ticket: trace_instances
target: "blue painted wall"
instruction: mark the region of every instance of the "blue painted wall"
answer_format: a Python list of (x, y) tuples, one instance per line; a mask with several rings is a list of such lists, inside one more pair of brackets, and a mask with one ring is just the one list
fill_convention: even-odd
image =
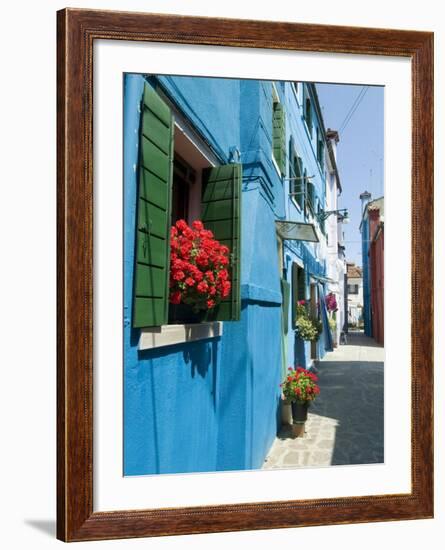
[[(314, 112), (312, 136), (304, 119), (303, 99), (306, 92), (314, 102), (312, 87), (308, 88), (306, 84), (299, 83), (297, 88), (290, 82), (277, 84), (277, 88), (286, 107), (287, 119), (287, 132), (286, 141), (289, 145), (292, 136), (293, 145), (297, 154), (302, 158), (303, 165), (315, 186), (316, 199), (324, 210), (326, 206), (326, 178), (323, 165), (318, 162), (316, 152), (317, 126), (322, 130), (322, 123)], [(291, 283), (291, 265), (294, 260), (303, 264), (305, 270), (306, 284), (306, 299), (310, 298), (310, 281), (315, 282), (314, 276), (326, 276), (326, 265), (325, 260), (321, 258), (321, 245), (302, 241), (285, 241), (284, 245), (285, 253), (285, 266), (287, 280)], [(308, 368), (311, 364), (311, 344), (296, 337), (292, 331), (292, 319), (289, 319), (287, 350), (290, 365), (298, 365)], [(317, 226), (316, 220), (306, 218), (303, 212), (289, 194), (292, 190), (291, 182), (285, 180), (283, 187), (283, 201), (286, 219), (301, 222), (313, 221)], [(317, 357), (322, 358), (326, 352), (326, 345), (323, 337), (317, 343)], [(287, 168), (287, 178), (294, 176), (288, 163)], [(319, 232), (319, 238), (324, 239), (323, 235)], [(303, 86), (307, 87), (303, 93)]]
[[(223, 337), (145, 351), (138, 351), (139, 331), (131, 328), (138, 146), (140, 104), (145, 78), (140, 75), (126, 75), (124, 83), (124, 439), (124, 475), (260, 468), (275, 437), (278, 426), (282, 357), (280, 269), (274, 221), (278, 219), (302, 219), (302, 215), (288, 198), (289, 184), (280, 177), (272, 160), (272, 83), (246, 80), (174, 77), (147, 78), (151, 84), (160, 86), (212, 148), (222, 164), (228, 162), (231, 147), (239, 148), (243, 165), (241, 292), (242, 302), (241, 321), (224, 322)], [(310, 174), (315, 174), (317, 193), (324, 201), (324, 180), (307, 133), (300, 108), (289, 84), (277, 83), (277, 91), (288, 109), (287, 140), (291, 134), (299, 141)], [(285, 249), (286, 265), (297, 257), (306, 264), (309, 284), (309, 272), (321, 275), (325, 273), (324, 263), (317, 261), (313, 244), (293, 243)], [(289, 364), (295, 364), (297, 346), (291, 329), (287, 344)], [(319, 355), (324, 354), (324, 344), (319, 342)], [(301, 343), (305, 355), (309, 345)]]

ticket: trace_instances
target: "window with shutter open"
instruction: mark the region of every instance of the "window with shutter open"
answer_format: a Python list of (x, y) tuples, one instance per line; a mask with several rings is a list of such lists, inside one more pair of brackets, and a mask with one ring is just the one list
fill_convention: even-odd
[(304, 205), (304, 191), (303, 168), (302, 159), (296, 154), (295, 149), (293, 145), (293, 140), (291, 140), (290, 169), (290, 173), (291, 183), (290, 187), (293, 199), (301, 209)]
[(307, 127), (309, 131), (310, 136), (312, 137), (313, 126), (312, 115), (312, 106), (311, 101), (307, 87), (307, 83), (305, 86), (304, 84), (304, 111), (303, 115), (306, 122)]
[[(133, 315), (133, 328), (160, 326), (168, 323), (169, 287), (170, 228), (172, 224), (173, 161), (176, 155), (174, 147), (174, 122), (171, 109), (152, 87), (146, 84), (142, 101), (139, 158), (139, 176), (137, 198)], [(242, 168), (240, 164), (230, 164), (202, 170), (202, 220), (205, 227), (213, 232), (216, 239), (229, 247), (232, 259), (230, 270), (232, 286), (230, 296), (207, 314), (207, 321), (236, 320), (240, 319), (240, 233)], [(182, 208), (188, 201), (181, 201)]]

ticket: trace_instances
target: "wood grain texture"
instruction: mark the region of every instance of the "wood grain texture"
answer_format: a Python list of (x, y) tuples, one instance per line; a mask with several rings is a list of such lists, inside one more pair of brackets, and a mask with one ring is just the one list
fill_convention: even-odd
[[(69, 9), (58, 12), (57, 97), (58, 245), (58, 302), (57, 537), (64, 541), (104, 539), (257, 529), (425, 518), (433, 516), (433, 188), (433, 33), (422, 32), (194, 17)], [(164, 42), (359, 54), (367, 54), (409, 57), (412, 64), (412, 453), (412, 492), (406, 494), (213, 506), (159, 510), (146, 510), (93, 513), (93, 254), (92, 85), (93, 41), (99, 39)]]

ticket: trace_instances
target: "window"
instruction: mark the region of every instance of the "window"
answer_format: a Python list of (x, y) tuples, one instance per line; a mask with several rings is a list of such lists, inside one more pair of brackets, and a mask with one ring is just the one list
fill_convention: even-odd
[(305, 172), (305, 177), (307, 192), (307, 198), (308, 208), (312, 215), (316, 214), (315, 213), (315, 202), (316, 198), (315, 191), (315, 186), (313, 182), (308, 178), (307, 179), (307, 175)]
[(291, 137), (289, 148), (290, 170), (289, 168), (290, 178), (290, 190), (291, 196), (296, 204), (302, 209), (304, 206), (304, 190), (303, 171), (302, 160), (297, 154), (295, 150), (293, 139)]
[[(210, 312), (208, 320), (238, 320), (240, 315), (240, 212), (242, 168), (240, 164), (230, 164), (221, 166), (202, 168), (198, 171), (175, 151), (175, 131), (174, 118), (170, 108), (151, 86), (145, 84), (142, 106), (140, 140), (139, 178), (137, 200), (133, 311), (133, 327), (138, 328), (164, 325), (168, 323), (169, 290), (170, 228), (173, 222), (182, 217), (189, 219), (191, 210), (198, 207), (198, 216), (194, 215), (193, 219), (200, 217), (206, 227), (214, 232), (215, 238), (230, 248), (232, 255), (231, 275), (232, 291), (229, 297)], [(202, 191), (198, 194), (197, 180), (202, 180)]]
[(308, 96), (307, 85), (305, 85), (304, 90), (305, 94), (304, 95), (304, 118), (306, 122), (307, 127), (309, 131), (310, 136), (312, 137), (312, 129), (313, 125), (312, 116), (312, 107), (311, 100)]
[(319, 163), (323, 170), (324, 154), (324, 145), (321, 132), (318, 127), (317, 130), (317, 159)]
[(295, 199), (300, 208), (303, 208), (304, 202), (304, 184), (302, 172), (302, 159), (295, 154), (293, 161), (293, 168), (295, 180), (294, 181), (294, 187)]
[(355, 294), (355, 295), (359, 294), (359, 285), (357, 284), (348, 284), (347, 286), (348, 294)]
[(285, 176), (286, 164), (286, 139), (285, 116), (285, 112), (284, 105), (279, 100), (274, 89), (272, 124), (272, 152), (280, 174), (281, 176)]
[(185, 161), (175, 151), (173, 165), (173, 178), (172, 193), (171, 216), (171, 225), (175, 224), (180, 218), (190, 222), (190, 211), (189, 207), (190, 203), (190, 197), (193, 187), (196, 183), (196, 171)]

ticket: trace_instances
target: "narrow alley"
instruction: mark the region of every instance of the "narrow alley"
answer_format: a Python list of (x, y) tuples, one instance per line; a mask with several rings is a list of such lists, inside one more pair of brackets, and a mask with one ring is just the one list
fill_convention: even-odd
[(317, 374), (319, 378), (320, 395), (310, 408), (304, 437), (292, 438), (292, 426), (284, 423), (262, 467), (268, 469), (378, 463), (384, 462), (384, 423), (383, 406), (384, 370), (384, 348), (361, 332), (350, 332), (347, 338), (347, 344), (339, 346), (334, 352), (327, 353), (323, 360), (317, 363)]

